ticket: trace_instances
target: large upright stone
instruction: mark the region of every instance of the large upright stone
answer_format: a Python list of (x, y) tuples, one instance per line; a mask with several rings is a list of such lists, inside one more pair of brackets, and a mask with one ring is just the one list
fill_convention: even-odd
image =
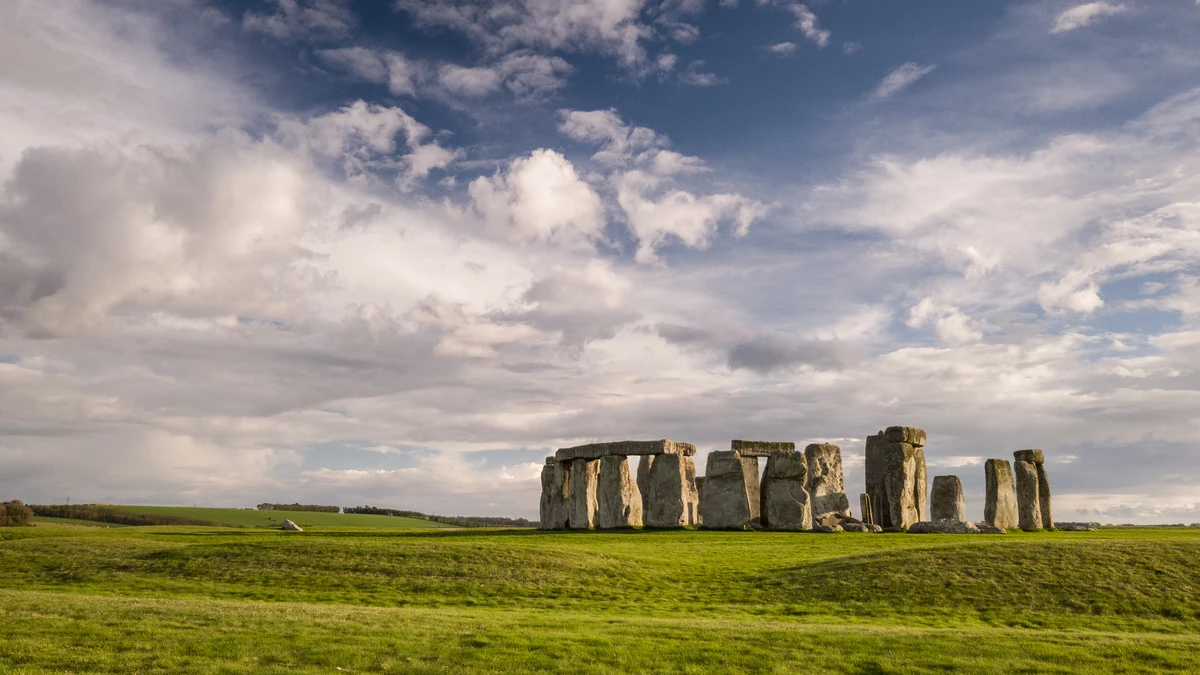
[(850, 516), (850, 507), (845, 491), (840, 447), (833, 444), (810, 444), (804, 449), (807, 467), (807, 480), (806, 489), (810, 497), (814, 519), (830, 512), (845, 516)]
[(860, 500), (861, 520), (866, 524), (876, 524), (870, 497), (867, 493), (860, 493)]
[(1020, 529), (1028, 531), (1038, 530), (1042, 528), (1042, 523), (1037, 465), (1028, 461), (1016, 461), (1014, 467), (1018, 513), (1018, 522)]
[(1040, 514), (1043, 528), (1050, 529), (1055, 528), (1052, 510), (1050, 486), (1043, 462), (1035, 464), (1038, 479), (1038, 483)]
[(563, 529), (567, 526), (568, 514), (569, 472), (562, 462), (556, 462), (552, 456), (547, 461), (542, 471), (541, 477), (542, 493), (539, 512), (541, 529)]
[(778, 450), (772, 453), (767, 460), (761, 483), (762, 525), (770, 530), (812, 530), (812, 509), (808, 492), (804, 487), (807, 481), (807, 461), (804, 455), (791, 451)]
[(757, 456), (741, 456), (740, 460), (742, 464), (743, 474), (749, 507), (751, 523), (757, 524), (761, 523), (761, 507), (760, 503), (761, 497), (760, 482), (759, 461)]
[(600, 462), (598, 485), (598, 501), (599, 513), (596, 526), (603, 529), (623, 527), (639, 526), (643, 525), (642, 501), (640, 491), (629, 469), (627, 457), (610, 455), (602, 458)]
[(1009, 461), (1001, 459), (990, 459), (985, 462), (986, 489), (985, 494), (984, 521), (991, 526), (1005, 530), (1016, 528), (1019, 524), (1013, 474)]
[(966, 507), (961, 482), (958, 476), (936, 476), (933, 480), (932, 489), (930, 494), (931, 502), (931, 520), (935, 522), (948, 519), (962, 521), (966, 521)]
[(649, 511), (649, 492), (648, 488), (649, 482), (649, 477), (652, 464), (657, 455), (642, 455), (637, 468), (636, 477), (636, 482), (641, 495), (643, 506), (643, 519)]
[(598, 514), (598, 502), (597, 497), (599, 466), (599, 460), (578, 459), (569, 462), (570, 466), (568, 508), (568, 521), (567, 526), (573, 529), (586, 529), (595, 527)]
[(642, 514), (645, 525), (652, 527), (672, 527), (693, 526), (699, 524), (697, 491), (695, 485), (695, 468), (693, 458), (689, 455), (671, 453), (657, 456), (650, 467), (647, 480), (647, 510)]
[(867, 436), (865, 447), (865, 482), (866, 492), (875, 524), (883, 526), (888, 519), (884, 514), (886, 510), (885, 464), (884, 458), (887, 442), (884, 433), (881, 429), (876, 435)]
[(905, 528), (924, 519), (917, 499), (924, 499), (924, 487), (918, 485), (924, 473), (923, 469), (924, 463), (921, 449), (907, 443), (889, 443), (884, 450), (884, 514), (885, 520), (884, 527)]
[(704, 518), (704, 527), (716, 529), (743, 529), (751, 522), (751, 512), (747, 490), (746, 467), (741, 458), (735, 451), (713, 451), (708, 454), (705, 474), (704, 489), (700, 496)]

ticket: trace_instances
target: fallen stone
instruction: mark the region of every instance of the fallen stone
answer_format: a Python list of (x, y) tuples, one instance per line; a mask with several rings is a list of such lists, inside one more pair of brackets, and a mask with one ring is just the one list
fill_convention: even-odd
[(644, 525), (652, 527), (669, 528), (700, 525), (694, 461), (690, 455), (674, 454), (663, 454), (656, 457), (650, 468), (647, 481), (648, 508), (643, 514)]
[(1018, 526), (1024, 531), (1033, 531), (1042, 529), (1041, 509), (1039, 501), (1039, 491), (1037, 465), (1028, 461), (1017, 461), (1014, 465), (1014, 470), (1016, 481), (1016, 490), (1018, 513)]
[(574, 529), (587, 529), (595, 527), (598, 514), (598, 502), (597, 498), (599, 467), (599, 460), (576, 459), (569, 462), (568, 527)]
[(808, 472), (806, 488), (811, 500), (814, 518), (819, 514), (830, 512), (837, 512), (849, 516), (850, 512), (849, 503), (845, 491), (840, 447), (833, 444), (810, 444), (804, 449)]
[(909, 526), (908, 531), (911, 534), (941, 533), (946, 534), (980, 534), (980, 529), (972, 522), (956, 519), (943, 519), (936, 521), (920, 521)]
[(704, 527), (714, 529), (744, 529), (751, 522), (751, 512), (747, 490), (746, 468), (738, 454), (732, 451), (710, 451), (707, 460), (704, 484), (704, 489), (700, 496), (704, 517)]
[(762, 522), (764, 527), (773, 530), (808, 530), (812, 528), (812, 513), (810, 496), (804, 486), (807, 475), (807, 463), (804, 455), (795, 452), (777, 451), (768, 457), (762, 480)]
[(651, 441), (624, 441), (588, 444), (556, 450), (555, 457), (557, 461), (567, 461), (577, 459), (599, 459), (604, 456), (615, 455), (621, 456), (642, 455), (679, 454), (690, 456), (695, 455), (695, 448), (693, 444), (676, 442), (669, 440), (664, 439)]
[(1061, 522), (1056, 524), (1056, 529), (1060, 531), (1098, 531), (1102, 525), (1097, 522)]
[(926, 443), (926, 434), (924, 430), (912, 427), (898, 426), (890, 426), (883, 432), (886, 440), (890, 443), (905, 443), (922, 448)]
[(1012, 468), (1008, 460), (998, 459), (990, 459), (985, 462), (986, 489), (985, 494), (984, 522), (992, 526), (1005, 530), (1018, 527), (1017, 505)]
[(643, 525), (642, 500), (641, 495), (635, 480), (631, 474), (626, 457), (611, 455), (601, 458), (600, 463), (597, 497), (598, 501), (598, 510), (597, 527), (604, 529), (639, 526)]
[(958, 476), (936, 476), (933, 480), (932, 489), (930, 494), (931, 500), (930, 515), (933, 522), (946, 519), (966, 521), (966, 507), (961, 482)]
[(281, 530), (302, 532), (304, 530), (302, 528), (290, 519), (285, 519), (281, 525)]
[(867, 523), (844, 523), (840, 525), (845, 532), (856, 532), (875, 533), (882, 532), (882, 530), (879, 526)]
[(1042, 523), (1042, 527), (1046, 529), (1054, 529), (1056, 526), (1053, 518), (1050, 485), (1048, 479), (1043, 463), (1035, 463), (1038, 481), (1039, 504)]
[(795, 452), (795, 442), (777, 442), (763, 441), (731, 440), (731, 450), (738, 453), (741, 457), (768, 457), (774, 452)]
[(862, 524), (861, 520), (851, 517), (839, 512), (827, 512), (813, 517), (814, 525), (833, 525)]
[(1042, 449), (1025, 449), (1013, 452), (1015, 461), (1025, 461), (1032, 462), (1036, 464), (1040, 464), (1044, 463), (1044, 455)]
[(566, 528), (568, 517), (569, 472), (562, 462), (550, 461), (543, 468), (541, 476), (542, 493), (539, 510), (540, 516), (540, 528), (550, 530)]
[(989, 524), (985, 522), (973, 522), (980, 534), (1005, 534), (1006, 530)]
[(818, 525), (813, 528), (815, 532), (828, 533), (843, 532), (844, 530), (842, 526), (838, 525), (834, 525), (830, 526), (826, 525)]

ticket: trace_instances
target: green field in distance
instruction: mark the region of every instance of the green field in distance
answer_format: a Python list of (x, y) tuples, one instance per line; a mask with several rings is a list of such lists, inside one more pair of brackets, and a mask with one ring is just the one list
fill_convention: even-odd
[[(227, 508), (159, 506), (113, 505), (119, 510), (131, 513), (170, 515), (239, 527), (267, 527), (278, 526), (287, 518), (303, 527), (407, 528), (436, 528), (453, 527), (447, 524), (414, 518), (365, 514), (351, 514), (297, 511), (281, 511)], [(60, 519), (37, 518), (37, 520), (48, 521)], [(77, 521), (82, 524), (88, 521)]]

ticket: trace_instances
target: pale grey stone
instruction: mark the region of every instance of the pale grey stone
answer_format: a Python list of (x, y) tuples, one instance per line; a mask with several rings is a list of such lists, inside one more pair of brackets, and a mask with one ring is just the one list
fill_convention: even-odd
[(1028, 461), (1036, 464), (1040, 464), (1044, 463), (1044, 452), (1040, 449), (1025, 449), (1013, 452), (1015, 461)]
[(985, 462), (986, 491), (985, 496), (984, 522), (995, 527), (1006, 530), (1018, 527), (1019, 523), (1013, 473), (1010, 463), (1003, 459), (990, 459)]
[(1035, 464), (1038, 478), (1038, 486), (1040, 513), (1043, 528), (1052, 529), (1056, 527), (1053, 517), (1050, 486), (1043, 462)]
[(599, 466), (599, 460), (576, 459), (569, 462), (568, 527), (574, 529), (587, 529), (595, 527), (598, 514), (598, 502), (597, 497)]
[(1031, 531), (1042, 529), (1041, 509), (1040, 504), (1037, 465), (1032, 462), (1024, 461), (1016, 461), (1014, 467), (1018, 512), (1018, 525), (1022, 530)]
[(1060, 522), (1055, 525), (1056, 529), (1060, 531), (1098, 531), (1102, 525), (1097, 522)]
[(842, 526), (838, 525), (818, 525), (813, 527), (814, 531), (824, 533), (830, 533), (843, 532), (844, 530)]
[(649, 470), (647, 482), (647, 508), (642, 515), (645, 526), (666, 528), (699, 525), (699, 520), (694, 461), (690, 455), (674, 454), (663, 454), (656, 457)]
[(912, 427), (898, 426), (890, 426), (883, 433), (886, 439), (890, 443), (904, 443), (918, 447), (923, 447), (926, 443), (926, 434), (924, 430)]
[(941, 533), (946, 534), (980, 534), (979, 528), (972, 522), (956, 519), (943, 519), (936, 521), (921, 521), (908, 526), (908, 533), (915, 534)]
[(864, 493), (860, 493), (860, 515), (864, 523), (875, 524), (870, 495)]
[(936, 521), (947, 519), (966, 521), (966, 505), (961, 482), (958, 476), (936, 476), (933, 480), (932, 489), (930, 494), (931, 508), (930, 506), (931, 520)]
[(542, 494), (540, 505), (540, 529), (563, 529), (567, 526), (568, 515), (569, 473), (563, 462), (552, 461), (543, 467), (541, 476)]
[(750, 525), (761, 525), (761, 499), (760, 482), (759, 461), (757, 456), (743, 456), (739, 454), (740, 460), (743, 466), (743, 474), (750, 512)]
[(286, 518), (281, 525), (281, 529), (288, 531), (295, 531), (300, 532), (304, 530), (301, 527), (291, 520)]
[(992, 525), (985, 522), (973, 522), (980, 534), (1005, 534), (1006, 530)]
[(627, 457), (610, 455), (602, 458), (600, 462), (598, 485), (598, 498), (599, 513), (596, 526), (603, 529), (623, 527), (641, 526), (643, 522), (642, 501), (640, 491), (629, 469)]
[(914, 446), (914, 457), (916, 469), (916, 475), (914, 481), (914, 500), (919, 520), (929, 520), (927, 492), (928, 488), (927, 468), (925, 454), (922, 446)]
[(885, 529), (890, 527), (905, 528), (912, 524), (923, 520), (925, 492), (925, 466), (923, 450), (908, 443), (889, 443), (884, 449), (884, 505), (881, 515), (884, 519), (883, 525)]
[(795, 452), (795, 442), (747, 441), (749, 440), (731, 440), (731, 449), (743, 457), (768, 457), (774, 452), (780, 451), (787, 452)]
[(804, 449), (808, 472), (806, 487), (810, 497), (814, 517), (827, 512), (837, 512), (848, 516), (851, 512), (845, 490), (840, 447), (833, 444), (810, 444)]
[(598, 459), (604, 456), (613, 455), (625, 456), (642, 455), (679, 454), (690, 456), (695, 455), (695, 448), (693, 444), (676, 442), (669, 440), (664, 439), (651, 441), (624, 441), (588, 444), (556, 450), (555, 457), (558, 461), (567, 461), (577, 459)]
[(849, 532), (877, 533), (882, 532), (882, 529), (877, 525), (866, 523), (861, 523), (845, 522), (840, 525), (844, 531)]
[(653, 461), (657, 455), (641, 455), (637, 469), (636, 476), (636, 480), (643, 502), (643, 518), (649, 512), (648, 498), (648, 484), (650, 472)]
[(807, 474), (807, 462), (804, 455), (791, 451), (777, 451), (768, 456), (761, 483), (761, 502), (762, 526), (772, 530), (807, 530), (812, 528), (812, 519), (810, 497), (804, 486)]
[(708, 454), (705, 474), (704, 489), (700, 496), (704, 515), (704, 527), (714, 529), (744, 529), (751, 522), (751, 512), (747, 490), (746, 466), (739, 455), (733, 451), (713, 451)]

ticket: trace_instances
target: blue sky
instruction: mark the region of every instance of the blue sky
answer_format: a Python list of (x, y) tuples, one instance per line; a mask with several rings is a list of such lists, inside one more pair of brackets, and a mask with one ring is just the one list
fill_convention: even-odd
[(665, 437), (697, 443), (703, 457), (737, 437), (841, 444), (851, 498), (862, 490), (863, 437), (893, 423), (925, 427), (932, 474), (960, 474), (973, 518), (982, 514), (983, 460), (1030, 446), (1046, 449), (1059, 518), (1127, 522), (1200, 521), (1200, 201), (1200, 3), (1190, 0), (992, 2), (604, 0), (416, 1), (299, 0), (15, 3), (0, 8), (0, 454), (0, 498), (245, 505), (274, 500), (376, 505), (457, 514), (535, 515), (541, 459), (555, 448), (595, 440)]

